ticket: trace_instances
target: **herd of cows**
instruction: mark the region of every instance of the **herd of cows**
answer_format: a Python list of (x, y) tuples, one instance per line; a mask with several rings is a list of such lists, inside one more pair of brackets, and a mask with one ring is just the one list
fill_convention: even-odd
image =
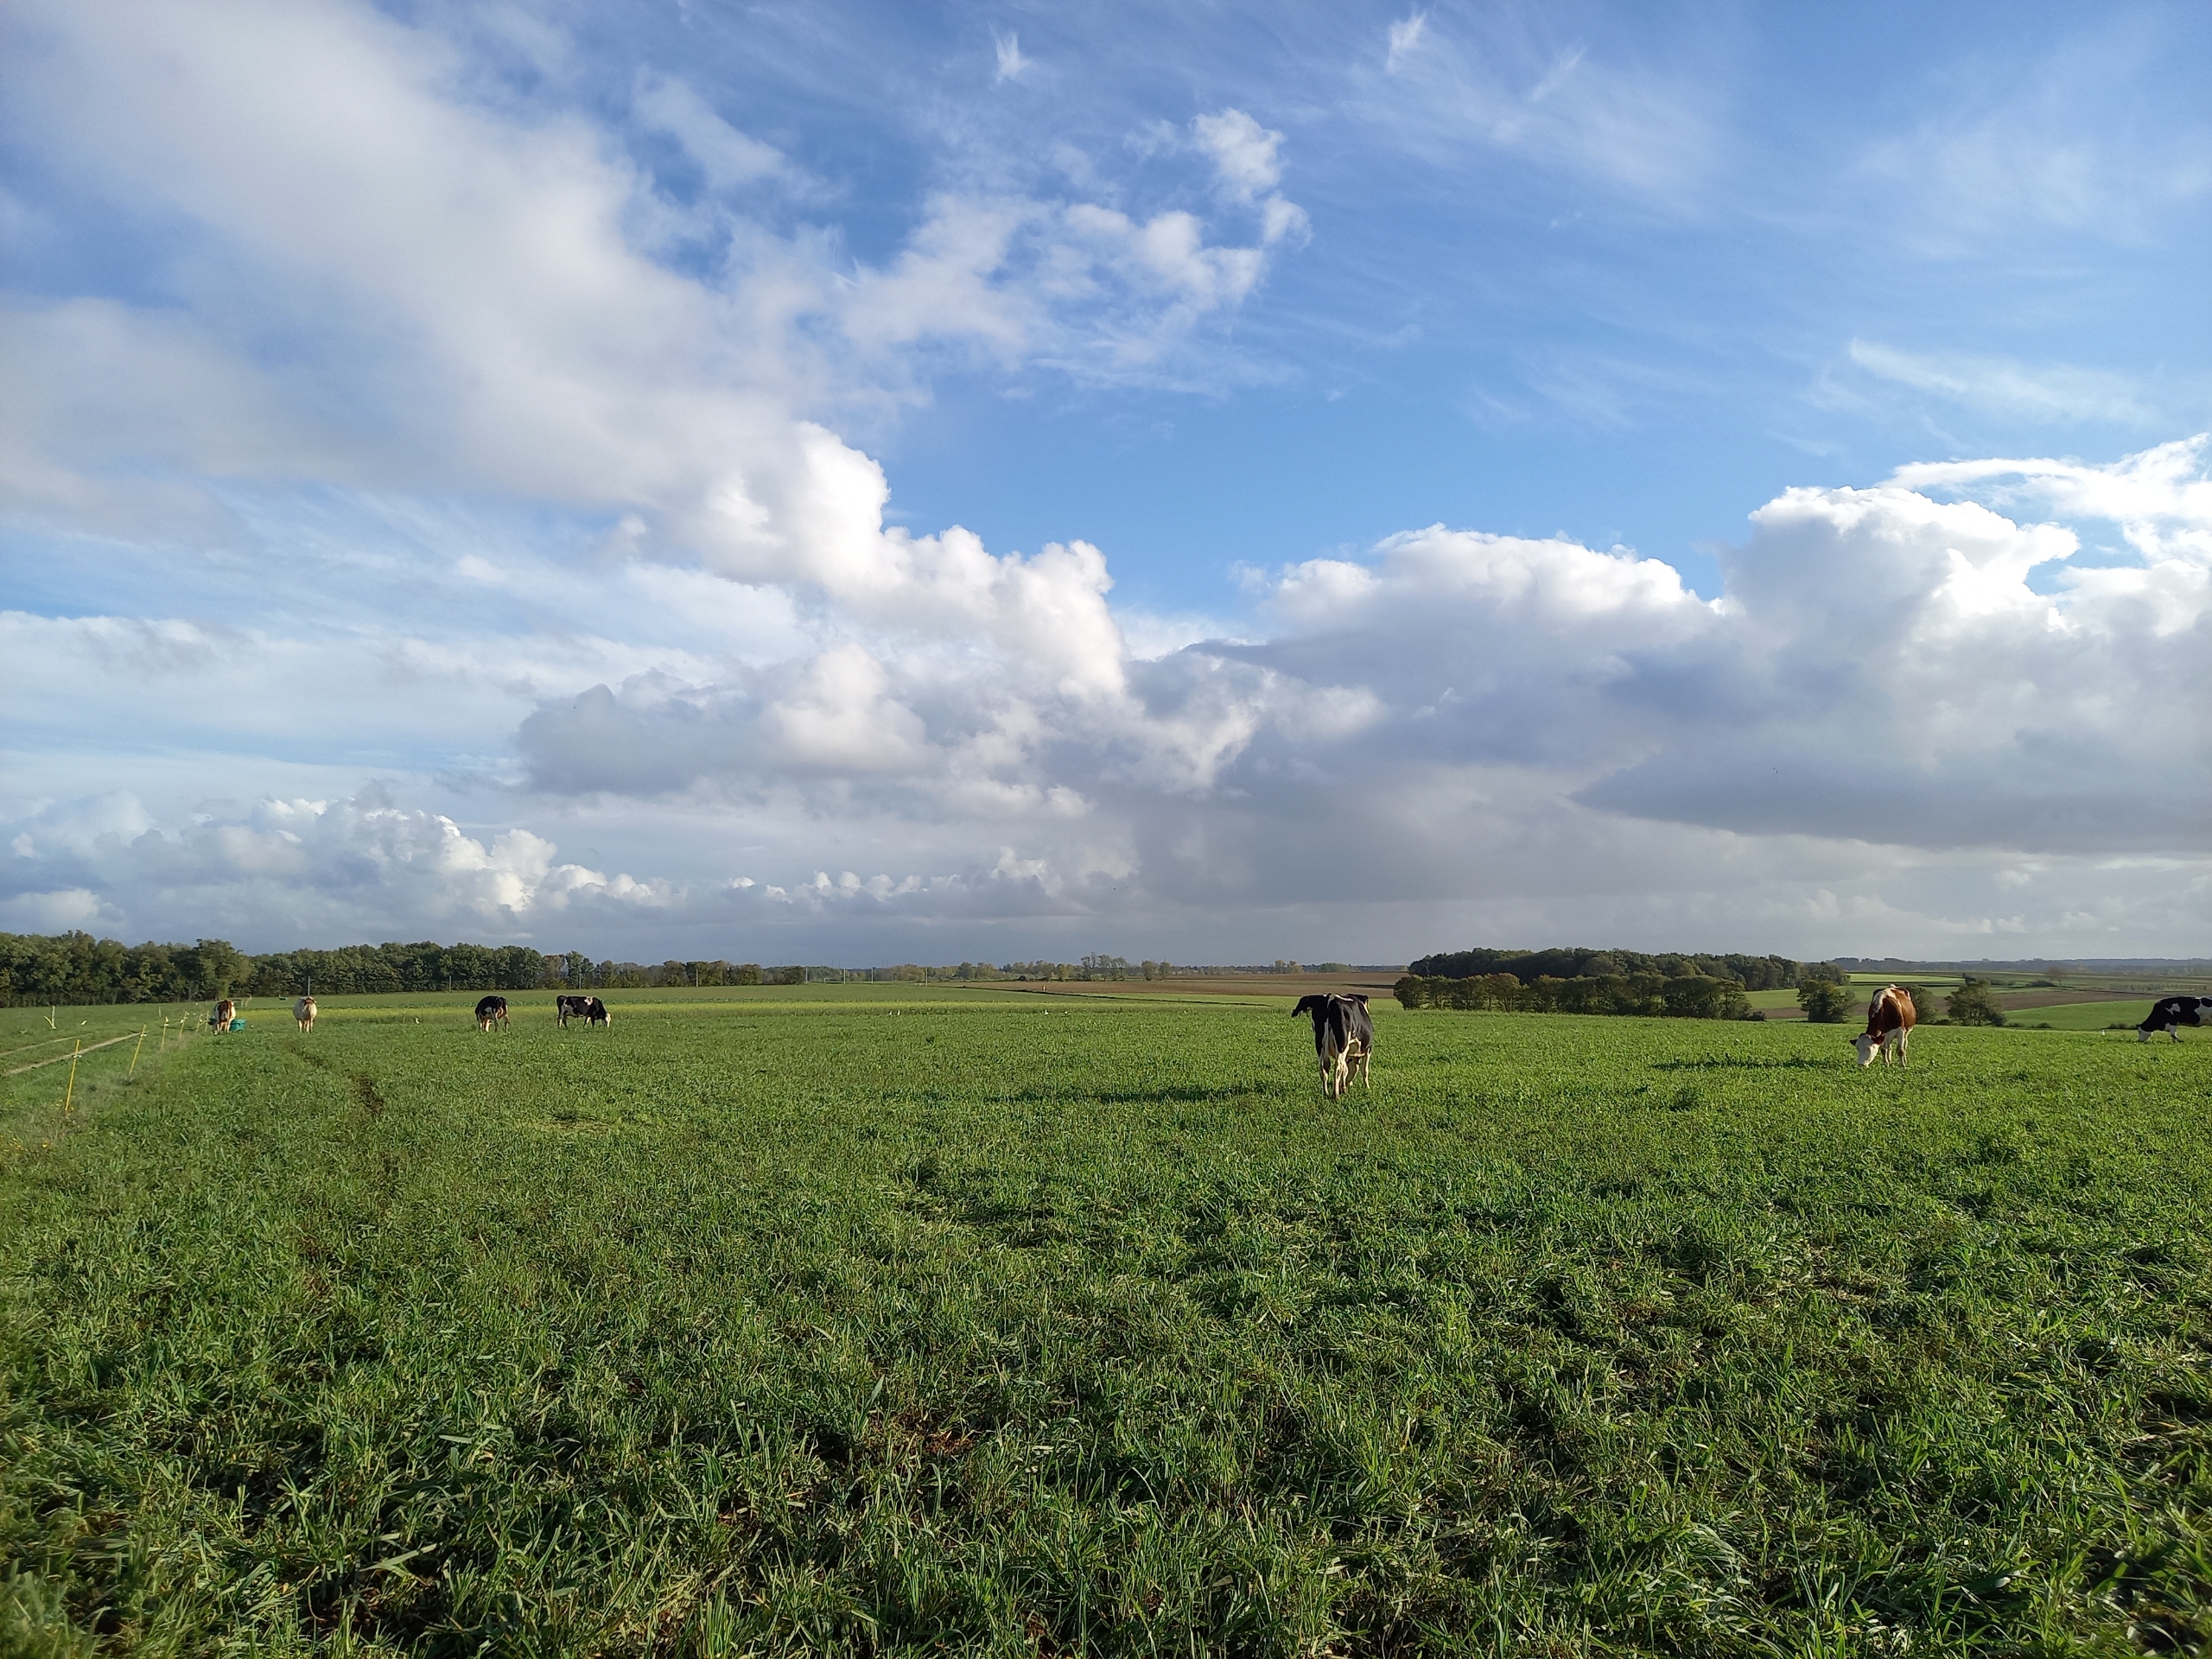
[[(1374, 1031), (1365, 994), (1307, 994), (1295, 1006), (1292, 1017), (1311, 1016), (1323, 1088), (1332, 1099), (1342, 1098), (1356, 1076), (1372, 1092), (1369, 1072), (1374, 1046)], [(1901, 1068), (1908, 1065), (1909, 1036), (1918, 1020), (1910, 993), (1894, 983), (1872, 994), (1865, 1032), (1851, 1039), (1862, 1070), (1878, 1058), (1886, 1065), (1893, 1055)], [(2212, 1014), (2212, 996), (2178, 995), (2159, 999), (2138, 1028), (2139, 1042), (2162, 1033), (2178, 1043), (2181, 1027), (2202, 1027)], [(611, 1027), (611, 1015), (597, 995), (561, 994), (555, 998), (556, 1021), (563, 1029), (575, 1019), (591, 1026)], [(480, 1033), (510, 1025), (509, 1004), (503, 995), (486, 995), (475, 1005), (474, 1018)], [(227, 998), (216, 1002), (208, 1024), (219, 1032), (241, 1026), (236, 1002)], [(299, 1030), (311, 1033), (317, 1014), (313, 995), (302, 995), (291, 1008)]]

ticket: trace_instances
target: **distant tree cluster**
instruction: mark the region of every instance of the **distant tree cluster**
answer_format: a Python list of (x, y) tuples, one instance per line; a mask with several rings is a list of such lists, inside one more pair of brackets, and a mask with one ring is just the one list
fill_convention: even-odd
[(1847, 986), (1838, 980), (1807, 978), (1798, 988), (1797, 1001), (1809, 1023), (1844, 1023), (1849, 1016), (1854, 1000)]
[(581, 951), (543, 953), (534, 946), (392, 943), (251, 955), (220, 940), (129, 946), (79, 931), (54, 936), (0, 935), (0, 1005), (195, 1001), (224, 996), (291, 997), (308, 990), (330, 995), (466, 990), (603, 990), (674, 986), (706, 987), (881, 982), (936, 982), (1161, 980), (1175, 976), (1351, 971), (1341, 962), (1310, 965), (1279, 959), (1271, 967), (1198, 968), (1094, 952), (1072, 963), (1043, 960), (855, 969), (802, 964), (768, 967), (718, 960), (668, 960), (658, 964), (593, 958)]
[(1967, 976), (1957, 991), (1950, 995), (1946, 1001), (1946, 1014), (1953, 1025), (2001, 1027), (2005, 1024), (2005, 1015), (1994, 1001), (1991, 982)]
[(1525, 982), (1510, 970), (1458, 978), (1410, 974), (1397, 980), (1393, 992), (1405, 1007), (1741, 1020), (1752, 1017), (1745, 987), (1736, 980), (1698, 974), (1669, 975), (1642, 973), (1558, 977), (1543, 976)]
[[(1747, 992), (1796, 987), (1808, 972), (1808, 965), (1783, 957), (1727, 954), (1643, 953), (1621, 949), (1599, 950), (1579, 947), (1559, 947), (1539, 950), (1478, 948), (1423, 957), (1408, 964), (1409, 976), (1459, 980), (1505, 973), (1527, 986), (1546, 978), (1566, 979), (1700, 976), (1734, 980)], [(1827, 964), (1811, 964), (1811, 969), (1840, 980), (1841, 972)]]
[(290, 997), (309, 989), (327, 995), (461, 990), (603, 990), (674, 986), (792, 985), (869, 982), (925, 982), (1158, 980), (1188, 973), (1301, 971), (1298, 963), (1230, 969), (1178, 968), (1165, 961), (1093, 953), (1073, 963), (1044, 961), (894, 966), (861, 969), (799, 964), (766, 967), (721, 960), (668, 960), (658, 964), (593, 958), (581, 951), (544, 954), (533, 946), (391, 943), (251, 955), (222, 940), (130, 946), (79, 931), (54, 936), (0, 935), (0, 1005), (193, 1001), (231, 995)]
[(0, 935), (0, 1004), (187, 1001), (232, 995), (289, 997), (310, 988), (327, 995), (426, 991), (609, 988), (626, 986), (759, 984), (764, 971), (756, 964), (671, 960), (655, 966), (593, 960), (582, 952), (546, 955), (532, 946), (391, 943), (251, 955), (222, 940), (201, 939), (190, 945), (150, 943), (132, 946), (76, 931), (58, 936)]

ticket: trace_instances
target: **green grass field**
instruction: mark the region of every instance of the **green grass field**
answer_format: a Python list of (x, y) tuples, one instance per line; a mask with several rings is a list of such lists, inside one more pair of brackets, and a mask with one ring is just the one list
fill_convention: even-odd
[[(148, 1048), (125, 1085), (126, 1043), (84, 1060), (66, 1117), (61, 1066), (0, 1082), (0, 1653), (2000, 1654), (2189, 1652), (2212, 1640), (2212, 1040), (2139, 1046), (2129, 1033), (1923, 1028), (1910, 1072), (1852, 1067), (1843, 1027), (1405, 1012), (1381, 1006), (1375, 1092), (1328, 1103), (1284, 1001), (1105, 1000), (887, 986), (622, 995), (612, 1031), (555, 1030), (545, 996), (519, 997), (514, 1031), (480, 1037), (460, 996), (327, 1004), (311, 1038), (259, 1003), (245, 1033)], [(0, 1010), (8, 1053), (54, 1035), (137, 1031), (143, 1012)]]

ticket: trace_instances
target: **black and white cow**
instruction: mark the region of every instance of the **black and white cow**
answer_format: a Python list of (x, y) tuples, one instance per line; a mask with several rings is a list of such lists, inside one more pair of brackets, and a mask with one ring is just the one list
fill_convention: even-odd
[(506, 1000), (502, 995), (488, 995), (480, 999), (474, 1010), (475, 1018), (480, 1032), (489, 1032), (494, 1024), (505, 1028), (509, 1024), (509, 1010)]
[(2159, 999), (2139, 1028), (2139, 1041), (2148, 1041), (2156, 1033), (2165, 1032), (2176, 1043), (2179, 1041), (2178, 1027), (2202, 1027), (2207, 1015), (2212, 1015), (2212, 997), (2179, 995)]
[(611, 1027), (611, 1017), (601, 999), (592, 995), (561, 995), (556, 997), (556, 1020), (564, 1029), (571, 1018), (582, 1019), (588, 1025)]
[(1372, 1092), (1367, 1072), (1375, 1039), (1366, 995), (1360, 994), (1311, 994), (1302, 997), (1293, 1011), (1294, 1017), (1310, 1014), (1313, 1022), (1317, 1052), (1324, 1088), (1332, 1100), (1347, 1091), (1354, 1072)]

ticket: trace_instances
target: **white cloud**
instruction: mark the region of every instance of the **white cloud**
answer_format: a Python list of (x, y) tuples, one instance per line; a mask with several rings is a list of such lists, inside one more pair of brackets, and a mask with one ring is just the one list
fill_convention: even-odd
[(1386, 72), (1395, 73), (1400, 67), (1402, 60), (1417, 49), (1426, 31), (1428, 13), (1416, 12), (1389, 25), (1387, 30)]
[[(118, 927), (200, 915), (286, 939), (360, 931), (378, 913), (479, 933), (597, 927), (633, 939), (741, 925), (880, 939), (943, 928), (953, 959), (982, 950), (975, 928), (1109, 929), (1147, 950), (1190, 953), (1193, 928), (1245, 937), (1262, 915), (1320, 931), (1331, 953), (1389, 954), (1386, 929), (1586, 927), (1626, 941), (1734, 937), (1804, 950), (1926, 948), (2018, 928), (2018, 947), (2082, 954), (2113, 939), (2131, 951), (2212, 918), (2212, 754), (2198, 727), (2160, 714), (2212, 703), (2212, 502), (2197, 439), (2111, 464), (2017, 460), (1914, 467), (1872, 489), (1792, 489), (1758, 511), (1713, 603), (1688, 592), (1672, 567), (1630, 552), (1432, 527), (1389, 537), (1361, 556), (1302, 560), (1259, 579), (1260, 610), (1243, 642), (1200, 639), (1139, 654), (1113, 614), (1105, 558), (1083, 544), (995, 556), (964, 531), (924, 538), (883, 527), (881, 475), (824, 433), (813, 482), (773, 507), (783, 541), (717, 543), (718, 581), (814, 594), (804, 647), (784, 659), (645, 671), (535, 703), (516, 740), (526, 788), (474, 801), (512, 827), (465, 830), (456, 812), (375, 794), (192, 809), (111, 791), (16, 809), (0, 893), (28, 914), (97, 901)], [(191, 689), (229, 671), (198, 634), (149, 626), (159, 672)], [(2022, 511), (2024, 502), (2121, 524), (2134, 561), (2078, 565), (2076, 530)], [(627, 847), (631, 877), (556, 854), (569, 841)]]
[[(1389, 538), (1364, 558), (1306, 560), (1266, 579), (1263, 637), (1246, 644), (1196, 642), (1148, 662), (1132, 654), (1105, 607), (1104, 564), (1089, 553), (1039, 573), (963, 549), (969, 578), (935, 593), (949, 550), (928, 548), (888, 588), (931, 609), (927, 630), (903, 632), (887, 610), (851, 609), (855, 644), (767, 676), (776, 687), (632, 684), (532, 716), (522, 742), (546, 788), (620, 792), (624, 772), (654, 756), (652, 788), (706, 790), (751, 813), (792, 812), (829, 822), (930, 823), (951, 841), (1019, 825), (1034, 857), (1124, 845), (1141, 891), (1215, 906), (1302, 890), (1322, 870), (1337, 899), (1381, 905), (1552, 880), (1578, 848), (1630, 888), (1678, 889), (1681, 849), (1777, 871), (1825, 860), (1910, 868), (1987, 849), (1997, 871), (2033, 855), (2079, 892), (2092, 861), (2120, 855), (2212, 860), (2212, 754), (2144, 711), (2212, 699), (2212, 586), (2194, 549), (2208, 521), (2186, 446), (2098, 469), (2063, 463), (2004, 463), (2113, 511), (2165, 514), (2140, 565), (2075, 569), (2073, 531), (1901, 487), (1790, 491), (1754, 514), (1750, 540), (1727, 555), (1725, 598), (1700, 601), (1669, 565), (1626, 552), (1434, 528)], [(1039, 588), (1012, 612), (1001, 590), (1017, 575)], [(1957, 488), (1987, 478), (1955, 466), (1938, 474)]]
[(78, 887), (46, 892), (14, 893), (0, 900), (0, 923), (10, 931), (48, 934), (96, 927), (111, 922), (114, 915), (92, 890)]
[[(40, 747), (10, 755), (0, 905), (144, 933), (233, 930), (263, 944), (408, 930), (671, 937), (688, 928), (965, 928), (956, 957), (999, 927), (1143, 929), (1169, 955), (1386, 955), (1422, 931), (1823, 948), (2003, 931), (2076, 942), (2134, 929), (2131, 949), (2207, 918), (2208, 758), (2198, 730), (2145, 715), (2212, 696), (2212, 495), (2200, 439), (2104, 466), (2033, 459), (1910, 467), (1870, 490), (1791, 490), (1758, 511), (1713, 605), (1635, 552), (1434, 526), (1271, 571), (1230, 626), (1117, 614), (1105, 553), (1079, 540), (999, 554), (959, 526), (925, 536), (887, 522), (887, 477), (840, 428), (917, 403), (938, 356), (1118, 384), (1180, 385), (1306, 223), (1281, 189), (1282, 136), (1227, 106), (1159, 141), (1159, 165), (1212, 171), (1179, 206), (1108, 180), (1061, 200), (981, 168), (947, 175), (906, 233), (855, 262), (834, 231), (748, 218), (733, 199), (798, 171), (672, 79), (638, 82), (631, 111), (728, 199), (687, 217), (599, 125), (475, 87), (444, 39), (362, 7), (51, 8), (4, 72), (16, 134), (160, 253), (130, 296), (18, 298), (10, 314), (9, 487), (83, 562), (129, 561), (111, 592), (172, 563), (165, 610), (0, 618), (10, 710)], [(1674, 88), (1573, 41), (1461, 37), (1413, 17), (1392, 31), (1391, 86), (1370, 113), (1440, 159), (1481, 147), (1680, 202), (1707, 165), (1704, 117)], [(1860, 367), (1953, 398), (2026, 410), (2115, 391), (2037, 369), (1867, 346)], [(2089, 519), (2119, 526), (2121, 556), (2076, 553)], [(1254, 935), (1278, 925), (1323, 931), (1269, 952)]]
[(1230, 107), (1214, 114), (1196, 117), (1192, 125), (1198, 146), (1214, 162), (1219, 190), (1234, 201), (1257, 207), (1262, 216), (1262, 245), (1272, 245), (1287, 238), (1302, 240), (1310, 232), (1310, 220), (1303, 209), (1275, 189), (1282, 176), (1279, 150), (1284, 135), (1264, 128), (1246, 112)]
[(1945, 258), (1974, 253), (1997, 238), (2026, 231), (2094, 236), (2128, 245), (2155, 240), (2174, 212), (2212, 190), (2212, 130), (2201, 118), (2182, 129), (2146, 127), (2144, 111), (2113, 105), (2110, 93), (2141, 73), (2124, 29), (2103, 41), (2080, 41), (2024, 70), (2012, 63), (1985, 82), (1970, 66), (1956, 70), (1944, 96), (1906, 130), (1885, 136), (1868, 146), (1856, 171), (1883, 196), (1887, 217), (1921, 252)]
[(1263, 128), (1245, 111), (1230, 107), (1212, 115), (1201, 115), (1193, 120), (1192, 125), (1198, 146), (1214, 160), (1222, 188), (1236, 200), (1249, 202), (1279, 185), (1281, 171), (1278, 151), (1283, 134)]
[(1553, 13), (1508, 6), (1457, 18), (1450, 29), (1424, 11), (1390, 25), (1381, 72), (1354, 73), (1364, 84), (1355, 105), (1367, 122), (1403, 149), (1443, 167), (1463, 166), (1471, 155), (1490, 152), (1609, 187), (1652, 204), (1682, 207), (1715, 169), (1721, 147), (1710, 81), (1675, 75), (1557, 34)]
[(739, 130), (722, 119), (692, 87), (673, 78), (646, 71), (639, 73), (633, 96), (633, 110), (641, 124), (671, 137), (702, 171), (711, 188), (731, 190), (791, 175), (788, 161), (778, 149)]
[[(648, 550), (662, 525), (784, 493), (772, 472), (811, 467), (823, 437), (808, 418), (918, 398), (912, 346), (930, 341), (1103, 381), (1167, 378), (1204, 359), (1203, 326), (1241, 305), (1300, 221), (1291, 204), (1262, 203), (1258, 245), (1219, 245), (1191, 214), (963, 191), (937, 195), (906, 245), (880, 268), (853, 267), (823, 232), (732, 220), (727, 254), (704, 276), (660, 261), (667, 206), (597, 129), (571, 115), (524, 117), (457, 95), (454, 54), (440, 37), (336, 0), (238, 6), (190, 17), (163, 6), (51, 7), (8, 63), (8, 108), (18, 138), (65, 163), (79, 186), (125, 215), (159, 214), (224, 275), (220, 300), (185, 289), (171, 305), (94, 298), (19, 302), (10, 321), (10, 479), (21, 502), (86, 528), (111, 525), (118, 473), (131, 526), (200, 534), (221, 512), (194, 478), (487, 492), (634, 515)], [(775, 151), (732, 128), (681, 81), (647, 74), (632, 99), (643, 124), (675, 139), (720, 190), (789, 173)]]
[(2139, 424), (2153, 417), (2141, 388), (2126, 376), (2063, 365), (2028, 365), (2009, 359), (1961, 353), (1913, 353), (1870, 340), (1853, 340), (1848, 348), (1852, 362), (1878, 378), (1916, 391), (1929, 392), (1984, 414), (2046, 423), (2071, 423), (2092, 421)]
[(1020, 50), (1018, 34), (1010, 31), (1003, 35), (994, 35), (996, 67), (995, 82), (1020, 79), (1033, 66), (1033, 60), (1025, 56)]

